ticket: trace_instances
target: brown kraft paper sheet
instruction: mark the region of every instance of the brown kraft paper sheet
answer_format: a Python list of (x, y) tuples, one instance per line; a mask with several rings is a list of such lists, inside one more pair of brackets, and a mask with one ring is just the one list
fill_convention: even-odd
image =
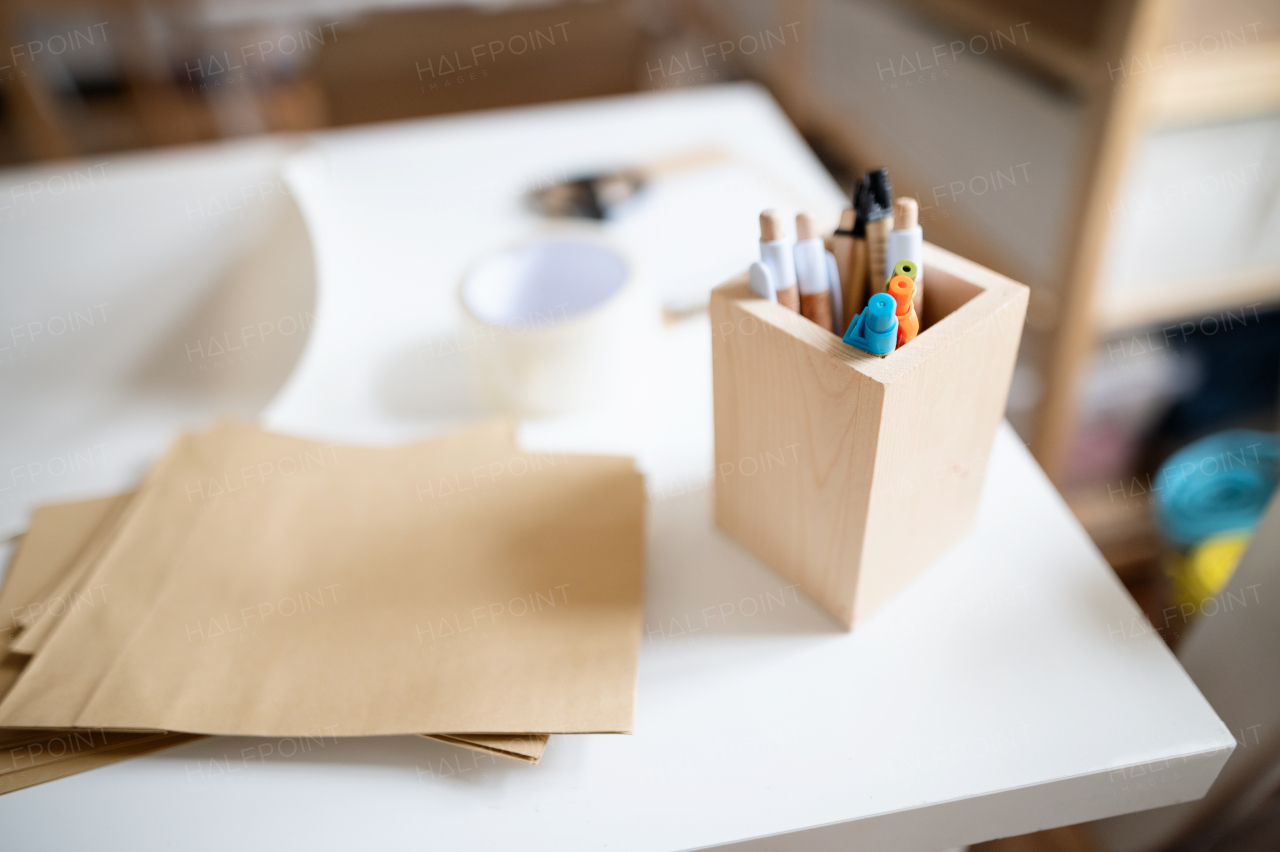
[[(85, 582), (130, 591), (120, 607), (82, 609), (64, 616), (0, 707), (0, 724), (17, 727), (141, 728), (266, 736), (297, 736), (325, 730), (345, 736), (398, 733), (514, 735), (521, 744), (530, 732), (629, 732), (639, 637), (644, 498), (641, 478), (626, 458), (523, 455), (512, 447), (508, 426), (489, 426), (412, 447), (385, 449), (333, 447), (227, 424), (202, 435), (185, 435), (152, 474), (124, 524)], [(268, 476), (288, 459), (301, 476)]]

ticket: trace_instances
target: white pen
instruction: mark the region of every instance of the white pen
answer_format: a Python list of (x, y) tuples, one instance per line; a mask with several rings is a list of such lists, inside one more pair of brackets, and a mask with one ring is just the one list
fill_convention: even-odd
[(803, 212), (796, 216), (797, 241), (794, 247), (794, 254), (802, 315), (819, 325), (829, 329), (833, 328), (830, 288), (830, 277), (826, 258), (827, 252), (820, 234), (811, 216)]
[(801, 309), (792, 247), (793, 243), (785, 238), (782, 220), (777, 210), (764, 210), (760, 215), (760, 227), (761, 231), (760, 248), (761, 261), (768, 267), (772, 276), (777, 303), (797, 312)]
[(918, 223), (918, 203), (913, 197), (899, 197), (894, 204), (894, 217), (895, 227), (888, 234), (884, 273), (886, 281), (893, 275), (893, 271), (898, 262), (908, 260), (916, 265), (914, 304), (918, 315), (923, 315), (923, 281), (923, 240), (922, 229)]

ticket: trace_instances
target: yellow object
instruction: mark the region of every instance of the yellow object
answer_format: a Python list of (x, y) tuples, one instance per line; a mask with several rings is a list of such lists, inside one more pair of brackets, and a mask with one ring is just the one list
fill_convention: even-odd
[(1175, 601), (1178, 605), (1189, 604), (1198, 610), (1204, 601), (1219, 594), (1230, 580), (1239, 561), (1251, 541), (1252, 530), (1235, 530), (1212, 536), (1194, 547), (1187, 556), (1179, 558), (1169, 566)]

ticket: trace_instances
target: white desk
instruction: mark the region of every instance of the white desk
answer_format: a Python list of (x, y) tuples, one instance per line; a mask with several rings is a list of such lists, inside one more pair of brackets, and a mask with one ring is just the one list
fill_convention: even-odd
[[(530, 445), (631, 452), (650, 475), (651, 506), (645, 619), (635, 736), (554, 736), (540, 766), (526, 767), (415, 738), (344, 740), (245, 761), (272, 741), (212, 739), (0, 797), (0, 818), (18, 848), (100, 846), (110, 837), (140, 849), (312, 848), (680, 850), (745, 842), (742, 849), (929, 850), (1177, 802), (1204, 794), (1235, 742), (1158, 639), (1010, 429), (999, 435), (975, 532), (857, 631), (849, 634), (711, 526), (707, 472), (712, 468), (709, 333), (705, 315), (666, 327), (648, 355), (651, 370), (630, 401), (613, 410), (525, 425), (522, 436)], [(295, 372), (265, 414), (270, 425), (347, 440), (395, 441), (477, 416), (457, 359), (436, 345), (457, 331), (452, 285), (467, 260), (533, 226), (515, 202), (510, 183), (563, 157), (605, 162), (722, 136), (758, 151), (819, 203), (839, 203), (835, 189), (765, 97), (752, 88), (736, 87), (320, 134), (315, 153), (290, 168), (318, 252), (318, 292), (312, 336)], [(483, 198), (472, 195), (468, 179), (494, 163), (505, 175)], [(619, 242), (641, 246), (644, 216), (612, 228)], [(707, 253), (727, 263), (754, 241), (748, 229), (741, 247)], [(575, 149), (574, 130), (586, 123), (596, 131)]]

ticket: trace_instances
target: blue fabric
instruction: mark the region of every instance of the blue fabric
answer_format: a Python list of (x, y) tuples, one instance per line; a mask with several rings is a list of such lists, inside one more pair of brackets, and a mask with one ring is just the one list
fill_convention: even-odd
[(1280, 469), (1277, 434), (1247, 430), (1229, 430), (1205, 437), (1179, 450), (1162, 465), (1155, 482), (1156, 520), (1166, 539), (1180, 548), (1188, 548), (1218, 532), (1255, 528), (1276, 487)]

